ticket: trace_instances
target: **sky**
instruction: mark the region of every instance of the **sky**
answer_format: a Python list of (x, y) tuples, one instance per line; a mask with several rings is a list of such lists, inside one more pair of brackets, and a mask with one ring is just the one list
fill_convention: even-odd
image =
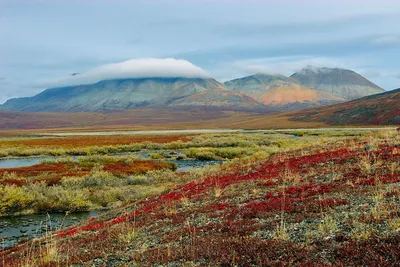
[[(0, 103), (14, 97), (31, 96), (57, 84), (80, 80), (72, 73), (92, 73), (97, 70), (114, 72), (121, 66), (136, 69), (135, 76), (150, 68), (166, 68), (173, 73), (186, 67), (203, 75), (209, 75), (220, 81), (224, 81), (260, 72), (264, 73), (289, 75), (308, 65), (320, 67), (339, 67), (354, 70), (387, 90), (400, 88), (400, 1), (394, 0), (257, 0), (108, 0), (0, 0)], [(88, 75), (93, 79), (100, 76)]]

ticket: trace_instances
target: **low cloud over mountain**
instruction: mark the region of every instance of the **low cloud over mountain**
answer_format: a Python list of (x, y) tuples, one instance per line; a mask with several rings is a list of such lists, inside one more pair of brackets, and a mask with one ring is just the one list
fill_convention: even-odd
[(44, 87), (55, 87), (72, 86), (88, 84), (92, 84), (100, 81), (107, 80), (133, 78), (173, 78), (177, 77), (186, 78), (209, 78), (210, 76), (205, 70), (185, 60), (170, 58), (161, 59), (153, 58), (145, 58), (143, 59), (133, 59), (119, 63), (102, 65), (88, 71), (67, 77), (42, 83)]

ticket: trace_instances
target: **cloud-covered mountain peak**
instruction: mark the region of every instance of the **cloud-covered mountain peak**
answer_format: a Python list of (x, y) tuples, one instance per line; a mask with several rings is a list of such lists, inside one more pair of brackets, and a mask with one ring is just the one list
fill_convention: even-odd
[(157, 58), (145, 58), (143, 59), (133, 59), (122, 62), (102, 65), (85, 72), (78, 73), (62, 78), (45, 82), (43, 87), (59, 87), (92, 84), (101, 81), (119, 79), (142, 78), (209, 78), (210, 76), (205, 70), (185, 60), (170, 58), (161, 59)]

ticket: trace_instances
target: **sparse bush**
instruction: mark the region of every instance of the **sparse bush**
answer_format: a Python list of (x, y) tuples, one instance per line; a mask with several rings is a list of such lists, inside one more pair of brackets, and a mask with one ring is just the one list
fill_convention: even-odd
[(71, 189), (65, 188), (58, 186), (49, 187), (44, 184), (34, 184), (32, 185), (27, 185), (26, 188), (33, 192), (35, 201), (34, 209), (40, 211), (81, 211), (88, 210), (92, 205), (88, 198), (89, 194), (90, 194), (88, 189)]
[(329, 236), (335, 234), (339, 230), (339, 226), (338, 223), (334, 217), (325, 215), (322, 219), (318, 226), (318, 229), (319, 231), (324, 237)]
[(152, 153), (151, 155), (150, 153), (150, 158), (153, 159), (158, 160), (159, 159), (163, 159), (166, 157), (164, 155), (156, 153)]
[(354, 226), (351, 232), (350, 236), (355, 239), (360, 241), (369, 239), (370, 238), (376, 235), (376, 230), (374, 226), (369, 224), (361, 223), (357, 222)]
[(124, 182), (125, 181), (127, 185), (145, 185), (150, 184), (154, 182), (154, 180), (147, 176), (143, 175), (139, 175), (137, 176), (130, 176), (126, 178), (124, 178)]

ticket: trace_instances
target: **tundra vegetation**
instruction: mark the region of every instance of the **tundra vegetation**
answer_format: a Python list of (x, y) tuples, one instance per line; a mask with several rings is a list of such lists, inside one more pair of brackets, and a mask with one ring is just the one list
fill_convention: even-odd
[[(25, 206), (11, 205), (12, 209), (61, 210), (81, 210), (96, 206), (106, 206), (112, 210), (95, 218), (66, 229), (61, 229), (45, 237), (29, 241), (1, 252), (0, 258), (5, 266), (57, 265), (64, 266), (79, 264), (84, 266), (103, 265), (237, 265), (241, 266), (278, 265), (306, 266), (311, 264), (353, 266), (364, 265), (384, 266), (398, 261), (400, 241), (400, 136), (398, 132), (387, 130), (377, 132), (359, 131), (304, 131), (296, 133), (231, 133), (191, 135), (186, 140), (161, 143), (151, 142), (84, 147), (91, 153), (77, 161), (64, 160), (43, 163), (44, 165), (71, 164), (68, 170), (76, 168), (75, 176), (63, 175), (56, 183), (46, 183), (47, 177), (20, 177), (17, 173), (4, 172), (0, 192), (3, 212), (10, 208), (11, 199), (18, 198)], [(164, 150), (174, 150), (183, 157), (200, 160), (223, 159), (223, 164), (185, 173), (174, 171), (173, 166), (162, 166)], [(127, 156), (114, 156), (124, 148), (130, 151), (149, 151), (154, 154), (152, 163)], [(139, 172), (118, 172), (119, 168), (107, 168), (112, 164), (123, 164), (127, 166), (136, 161), (153, 166)], [(46, 207), (43, 199), (52, 197), (52, 193), (60, 198), (59, 207)], [(68, 155), (75, 147), (53, 147)], [(10, 178), (25, 181), (19, 184), (8, 184), (3, 181)], [(36, 148), (23, 145), (20, 151), (31, 151)], [(2, 144), (10, 141), (8, 137)]]
[[(174, 186), (182, 181), (189, 181), (197, 178), (202, 171), (194, 171), (175, 175), (176, 166), (163, 160), (173, 156), (177, 159), (198, 160), (223, 160), (227, 162), (253, 156), (265, 157), (278, 151), (294, 147), (310, 145), (313, 139), (295, 140), (290, 136), (278, 134), (253, 133), (255, 134), (231, 133), (229, 134), (176, 135), (141, 137), (127, 135), (111, 136), (40, 137), (7, 137), (0, 140), (1, 153), (9, 157), (24, 156), (59, 156), (59, 158), (52, 158), (34, 166), (4, 169), (0, 169), (0, 215), (20, 214), (56, 211), (83, 211), (95, 209), (109, 209), (156, 194)], [(141, 160), (134, 157), (137, 152), (148, 153), (151, 160)], [(172, 175), (174, 178), (164, 178)]]

